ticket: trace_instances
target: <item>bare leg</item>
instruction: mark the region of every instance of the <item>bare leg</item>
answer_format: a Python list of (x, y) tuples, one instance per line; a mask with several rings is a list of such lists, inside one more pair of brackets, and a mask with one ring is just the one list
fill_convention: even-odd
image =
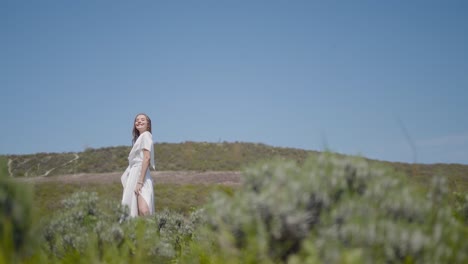
[(140, 216), (144, 216), (149, 215), (149, 208), (144, 198), (140, 195), (138, 195), (138, 212)]

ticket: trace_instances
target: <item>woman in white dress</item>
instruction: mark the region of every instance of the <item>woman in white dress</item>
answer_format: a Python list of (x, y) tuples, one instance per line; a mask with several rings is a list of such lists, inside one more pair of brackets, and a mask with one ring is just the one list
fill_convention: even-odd
[(151, 167), (155, 168), (154, 161), (154, 149), (151, 131), (151, 119), (145, 114), (139, 114), (135, 117), (133, 129), (133, 146), (128, 157), (129, 165), (122, 176), (121, 179), (123, 186), (123, 191), (122, 204), (129, 207), (131, 217), (150, 215), (154, 213), (154, 197), (153, 184), (149, 169)]

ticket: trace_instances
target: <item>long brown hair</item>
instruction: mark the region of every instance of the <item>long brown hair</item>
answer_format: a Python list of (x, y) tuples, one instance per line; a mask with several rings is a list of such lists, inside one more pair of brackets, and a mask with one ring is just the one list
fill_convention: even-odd
[(151, 120), (148, 115), (147, 115), (144, 113), (140, 113), (135, 116), (134, 120), (132, 133), (133, 137), (132, 141), (132, 145), (134, 145), (134, 144), (140, 135), (140, 133), (136, 128), (135, 123), (138, 116), (143, 115), (144, 115), (147, 121), (147, 132), (148, 130), (151, 134)]

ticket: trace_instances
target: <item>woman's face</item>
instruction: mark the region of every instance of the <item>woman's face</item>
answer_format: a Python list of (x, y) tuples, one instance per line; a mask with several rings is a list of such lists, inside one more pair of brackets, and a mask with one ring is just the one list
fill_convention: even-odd
[(140, 132), (140, 134), (146, 131), (147, 131), (148, 125), (148, 121), (145, 115), (138, 115), (135, 120), (135, 124), (134, 124), (136, 129)]

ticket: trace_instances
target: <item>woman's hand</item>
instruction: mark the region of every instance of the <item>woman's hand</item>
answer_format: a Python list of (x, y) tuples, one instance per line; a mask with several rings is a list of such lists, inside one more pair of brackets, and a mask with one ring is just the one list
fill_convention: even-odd
[(136, 195), (139, 195), (141, 191), (141, 189), (143, 185), (143, 183), (141, 182), (137, 182), (137, 184), (134, 191)]

